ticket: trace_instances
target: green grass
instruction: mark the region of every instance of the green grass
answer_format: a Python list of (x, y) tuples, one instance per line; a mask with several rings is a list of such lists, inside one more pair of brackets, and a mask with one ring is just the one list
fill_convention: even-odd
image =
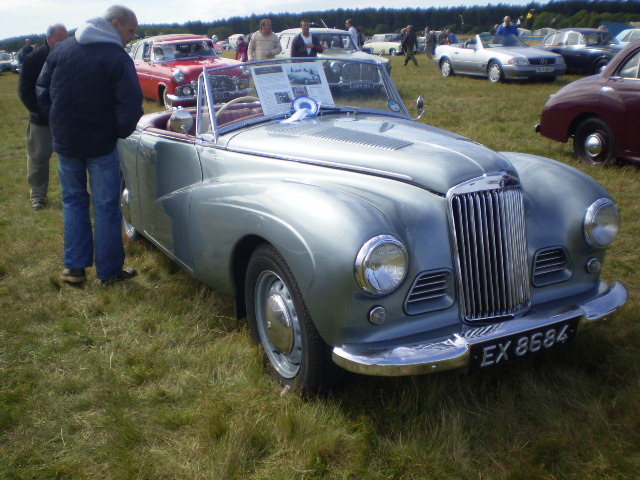
[[(637, 319), (639, 286), (637, 240), (640, 229), (637, 196), (640, 172), (632, 165), (599, 170), (582, 167), (572, 156), (570, 146), (552, 142), (532, 132), (546, 98), (577, 76), (550, 83), (490, 85), (485, 79), (441, 78), (436, 67), (420, 54), (420, 67), (403, 67), (401, 58), (393, 58), (392, 78), (415, 115), (414, 99), (422, 93), (428, 109), (423, 121), (468, 136), (492, 148), (545, 155), (585, 171), (605, 186), (619, 203), (623, 219), (622, 233), (609, 253), (603, 277), (622, 280), (630, 289), (630, 304), (606, 326), (582, 335), (573, 347), (474, 376), (451, 373), (405, 378), (351, 377), (345, 388), (324, 399), (305, 400), (294, 394), (285, 395), (263, 370), (261, 358), (244, 323), (235, 321), (231, 300), (197, 283), (146, 242), (127, 245), (128, 263), (142, 273), (135, 281), (103, 289), (91, 270), (88, 285), (79, 289), (62, 285), (58, 278), (62, 265), (62, 213), (54, 157), (49, 208), (34, 214), (29, 207), (24, 136), (28, 117), (17, 96), (17, 75), (0, 75), (0, 136), (0, 370), (0, 479), (413, 479), (634, 479), (640, 471), (640, 333)], [(146, 102), (146, 111), (158, 108)]]

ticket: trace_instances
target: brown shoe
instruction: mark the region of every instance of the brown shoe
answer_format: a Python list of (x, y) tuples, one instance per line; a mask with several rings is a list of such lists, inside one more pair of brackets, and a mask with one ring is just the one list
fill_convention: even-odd
[(61, 280), (68, 283), (73, 284), (77, 284), (82, 283), (86, 281), (86, 274), (84, 268), (79, 268), (77, 269), (65, 269), (61, 274)]
[(113, 284), (114, 283), (123, 281), (128, 280), (137, 276), (138, 272), (133, 268), (125, 268), (114, 278), (106, 280), (102, 280), (103, 285)]

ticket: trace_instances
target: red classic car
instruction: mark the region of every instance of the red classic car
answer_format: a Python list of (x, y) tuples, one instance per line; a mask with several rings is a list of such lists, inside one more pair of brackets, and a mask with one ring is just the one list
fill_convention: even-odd
[(640, 120), (640, 40), (629, 44), (615, 56), (601, 73), (572, 82), (550, 97), (543, 109), (540, 124), (536, 126), (536, 131), (553, 140), (565, 142), (572, 136), (574, 153), (584, 162), (591, 165), (603, 166), (613, 163), (617, 157), (640, 162), (640, 138), (639, 131)]
[[(205, 36), (189, 34), (172, 34), (145, 38), (134, 45), (131, 53), (144, 96), (149, 99), (158, 101), (167, 107), (195, 105), (197, 79), (205, 67), (219, 67), (241, 63), (234, 60), (219, 57), (215, 51), (213, 41)], [(231, 99), (246, 93), (248, 84), (238, 69), (238, 75), (232, 78), (219, 78), (213, 90), (220, 99)]]

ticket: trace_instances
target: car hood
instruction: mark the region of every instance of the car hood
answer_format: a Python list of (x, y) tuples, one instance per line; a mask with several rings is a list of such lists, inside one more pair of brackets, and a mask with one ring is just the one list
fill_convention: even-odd
[(325, 49), (324, 53), (318, 54), (318, 57), (338, 58), (344, 58), (349, 60), (358, 61), (367, 61), (385, 65), (389, 64), (390, 62), (388, 59), (384, 58), (364, 52), (358, 51), (346, 52), (342, 51), (338, 51), (330, 49)]
[(357, 119), (331, 116), (309, 119), (293, 123), (270, 123), (223, 136), (221, 140), (229, 149), (256, 153), (267, 156), (300, 161), (388, 177), (419, 185), (431, 191), (444, 195), (451, 187), (488, 173), (505, 172), (517, 178), (517, 172), (505, 157), (475, 142), (452, 133), (423, 124), (393, 117), (372, 116), (361, 113)]
[(179, 69), (183, 71), (190, 71), (192, 70), (201, 73), (203, 67), (222, 67), (239, 63), (233, 60), (217, 57), (203, 57), (198, 59), (184, 60), (182, 59), (178, 60), (166, 61), (166, 65), (172, 69)]

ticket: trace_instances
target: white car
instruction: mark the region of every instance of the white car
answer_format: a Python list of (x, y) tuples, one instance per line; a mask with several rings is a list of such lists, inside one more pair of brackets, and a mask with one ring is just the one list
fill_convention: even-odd
[(383, 55), (398, 55), (402, 54), (402, 34), (387, 33), (385, 34), (375, 34), (370, 40), (365, 43), (363, 50), (376, 55), (382, 54)]
[(640, 28), (635, 28), (633, 29), (626, 29), (621, 32), (615, 37), (621, 45), (626, 45), (636, 40), (640, 39)]

